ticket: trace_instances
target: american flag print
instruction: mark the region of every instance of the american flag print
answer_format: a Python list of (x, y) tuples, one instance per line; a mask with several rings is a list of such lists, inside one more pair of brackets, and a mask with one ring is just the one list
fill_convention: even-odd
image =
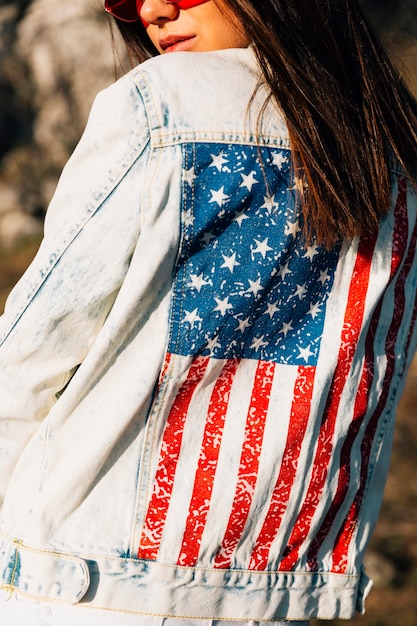
[[(346, 285), (333, 367), (327, 375), (324, 392), (316, 392), (317, 369), (326, 328), (332, 330), (329, 304), (342, 248), (327, 250), (317, 245), (304, 245), (295, 205), (290, 152), (285, 148), (203, 143), (184, 146), (181, 228), (181, 242), (174, 274), (168, 347), (154, 406), (160, 407), (160, 397), (170, 397), (155, 444), (155, 466), (147, 489), (149, 493), (139, 543), (138, 558), (191, 566), (202, 565), (216, 569), (243, 568), (258, 571), (270, 569), (289, 571), (297, 569), (302, 558), (305, 567), (314, 571), (331, 529), (335, 528), (329, 570), (346, 573), (349, 547), (363, 497), (371, 444), (382, 411), (368, 412), (367, 403), (373, 383), (374, 361), (373, 342), (382, 312), (378, 306), (364, 331), (368, 287), (371, 277), (377, 237), (361, 238), (347, 278), (338, 276)], [(363, 368), (344, 441), (335, 453), (335, 439), (341, 407), (358, 346), (364, 344)], [(396, 300), (404, 299), (404, 285), (415, 249), (410, 254), (410, 263), (401, 265), (407, 242), (399, 234), (387, 279)], [(405, 195), (400, 185), (395, 216), (394, 233), (407, 231)], [(352, 494), (349, 465), (358, 448), (360, 459), (357, 492)], [(328, 479), (334, 463), (339, 464), (330, 490)], [(314, 401), (314, 393), (325, 395), (321, 410)], [(393, 320), (386, 341), (392, 344), (396, 326)], [(319, 511), (324, 497), (327, 508)]]
[(332, 285), (337, 252), (326, 252), (315, 245), (304, 248), (301, 238), (301, 227), (294, 208), (294, 193), (290, 170), (290, 153), (286, 150), (274, 150), (209, 144), (196, 146), (194, 153), (186, 156), (185, 162), (183, 224), (183, 240), (176, 278), (173, 305), (173, 322), (169, 350), (175, 354), (191, 355), (200, 354), (216, 358), (252, 358), (296, 365), (305, 364), (313, 365), (317, 359), (325, 314), (326, 297)]

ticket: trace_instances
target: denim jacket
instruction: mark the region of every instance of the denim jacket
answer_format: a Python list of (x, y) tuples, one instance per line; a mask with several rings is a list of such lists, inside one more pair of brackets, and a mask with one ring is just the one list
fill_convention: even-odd
[(145, 62), (98, 95), (82, 139), (65, 168), (46, 217), (44, 239), (34, 261), (10, 295), (0, 322), (0, 574), (2, 586), (42, 600), (167, 616), (266, 620), (349, 617), (362, 608), (371, 583), (362, 568), (363, 554), (377, 518), (388, 468), (395, 412), (416, 343), (416, 193), (398, 169), (393, 167), (392, 208), (377, 232), (329, 250), (303, 243), (294, 193), (288, 132), (282, 116), (266, 98), (251, 48), (204, 53), (173, 53)]

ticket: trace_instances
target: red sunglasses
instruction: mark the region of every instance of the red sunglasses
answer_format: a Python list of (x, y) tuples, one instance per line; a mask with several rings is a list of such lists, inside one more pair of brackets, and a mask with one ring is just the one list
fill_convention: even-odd
[[(126, 22), (134, 22), (140, 20), (140, 10), (143, 4), (144, 0), (105, 0), (105, 11), (111, 14), (111, 15), (119, 20)], [(179, 9), (188, 9), (207, 2), (209, 0), (160, 0), (166, 4), (173, 4), (177, 5)], [(149, 24), (143, 20), (142, 21), (146, 28)]]

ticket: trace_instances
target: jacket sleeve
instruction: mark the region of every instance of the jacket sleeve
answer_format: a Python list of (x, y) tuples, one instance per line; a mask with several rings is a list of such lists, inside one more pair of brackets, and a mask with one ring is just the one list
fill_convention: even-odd
[(97, 96), (84, 134), (63, 172), (46, 216), (43, 242), (32, 264), (10, 294), (0, 324), (0, 505), (15, 465), (23, 449), (77, 368), (82, 363), (100, 330), (121, 286), (140, 232), (141, 195), (149, 141), (149, 134), (146, 115), (139, 92), (128, 74)]

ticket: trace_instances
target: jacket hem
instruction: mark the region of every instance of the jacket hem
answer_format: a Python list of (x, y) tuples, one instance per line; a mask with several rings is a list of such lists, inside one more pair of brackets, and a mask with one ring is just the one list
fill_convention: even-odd
[(20, 542), (8, 542), (5, 538), (0, 549), (1, 586), (39, 600), (83, 605), (97, 608), (153, 615), (225, 620), (229, 619), (265, 621), (284, 619), (291, 620), (352, 618), (356, 611), (364, 613), (364, 602), (372, 583), (362, 571), (359, 575), (344, 575), (325, 572), (285, 572), (191, 568), (148, 561), (123, 558), (99, 557), (90, 558), (33, 549)]

